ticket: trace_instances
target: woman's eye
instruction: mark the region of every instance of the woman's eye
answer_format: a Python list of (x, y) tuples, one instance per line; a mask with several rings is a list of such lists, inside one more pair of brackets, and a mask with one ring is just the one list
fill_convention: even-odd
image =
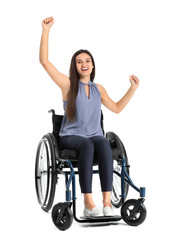
[[(83, 62), (78, 62), (76, 63), (81, 64)], [(88, 62), (90, 62), (90, 60), (85, 61)]]

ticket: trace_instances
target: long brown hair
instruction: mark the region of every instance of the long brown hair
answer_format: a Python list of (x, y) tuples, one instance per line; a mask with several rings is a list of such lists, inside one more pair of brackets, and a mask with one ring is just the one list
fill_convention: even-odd
[(71, 81), (70, 88), (68, 95), (68, 100), (66, 110), (66, 114), (69, 121), (73, 122), (75, 119), (75, 103), (78, 92), (79, 84), (79, 75), (76, 68), (76, 56), (82, 53), (86, 53), (91, 57), (92, 61), (92, 63), (94, 67), (90, 75), (90, 80), (93, 82), (95, 75), (95, 64), (94, 59), (91, 53), (87, 50), (81, 49), (74, 53), (74, 55), (72, 56), (69, 73), (70, 83)]

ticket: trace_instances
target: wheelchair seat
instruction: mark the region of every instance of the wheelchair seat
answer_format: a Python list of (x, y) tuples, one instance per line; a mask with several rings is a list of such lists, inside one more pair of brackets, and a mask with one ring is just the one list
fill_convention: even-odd
[[(67, 149), (62, 149), (64, 150), (59, 150), (59, 157), (62, 159), (70, 159), (72, 163), (73, 167), (77, 167), (78, 157), (79, 152), (77, 150)], [(96, 153), (96, 151), (94, 154), (93, 165), (98, 165), (98, 159)]]

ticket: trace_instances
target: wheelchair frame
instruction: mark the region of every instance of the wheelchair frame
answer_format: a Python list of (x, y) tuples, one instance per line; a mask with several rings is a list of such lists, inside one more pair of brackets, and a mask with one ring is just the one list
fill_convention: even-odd
[[(57, 160), (62, 163), (64, 162), (68, 163), (69, 167), (70, 167), (70, 171), (62, 171), (59, 173), (65, 175), (66, 191), (66, 203), (67, 201), (69, 207), (71, 207), (71, 198), (73, 201), (73, 215), (75, 220), (80, 223), (93, 222), (101, 222), (118, 221), (122, 219), (123, 218), (118, 216), (108, 217), (96, 217), (84, 219), (82, 220), (77, 218), (76, 213), (76, 186), (75, 175), (78, 174), (78, 171), (74, 171), (74, 169), (72, 165), (71, 160), (67, 159), (59, 159), (59, 158), (55, 160)], [(139, 200), (140, 204), (144, 202), (145, 194), (145, 187), (143, 187), (139, 188), (135, 186), (128, 174), (125, 168), (125, 162), (126, 162), (124, 157), (123, 156), (121, 160), (122, 168), (121, 174), (115, 171), (112, 171), (120, 177), (121, 177), (121, 185), (122, 205), (126, 196), (125, 197), (124, 185), (126, 181), (132, 188), (133, 188), (138, 192), (140, 193), (140, 198)], [(99, 174), (99, 170), (93, 170), (93, 174)], [(72, 182), (72, 197), (71, 195), (70, 186)]]
[[(52, 219), (55, 226), (61, 230), (67, 230), (71, 225), (74, 217), (75, 220), (80, 223), (85, 223), (90, 222), (88, 223), (101, 222), (111, 222), (118, 221), (122, 219), (128, 224), (132, 226), (136, 226), (140, 224), (145, 220), (146, 216), (146, 209), (143, 203), (145, 199), (145, 187), (141, 187), (139, 188), (135, 185), (131, 179), (127, 170), (131, 166), (126, 165), (126, 161), (125, 156), (127, 157), (124, 151), (125, 151), (122, 141), (120, 146), (120, 153), (118, 163), (121, 167), (121, 173), (113, 169), (113, 173), (117, 175), (121, 180), (121, 206), (122, 204), (121, 212), (121, 216), (104, 217), (86, 217), (79, 219), (76, 215), (76, 184), (75, 175), (79, 173), (76, 170), (75, 172), (71, 159), (67, 158), (61, 159), (58, 154), (55, 154), (55, 160), (57, 164), (57, 168), (52, 170), (52, 174), (62, 174), (65, 176), (66, 194), (66, 202), (57, 204), (53, 207), (52, 214)], [(131, 187), (141, 194), (139, 200), (132, 199), (125, 201), (128, 190), (125, 193), (125, 184)], [(48, 135), (52, 138), (58, 138), (59, 129), (54, 128), (54, 116), (61, 116), (59, 115), (55, 115), (55, 110), (50, 110), (53, 114), (53, 134), (49, 133)], [(37, 196), (38, 194), (38, 190), (37, 179), (40, 179), (35, 169), (35, 177)], [(101, 110), (101, 124), (104, 134), (103, 123), (103, 115)], [(100, 170), (93, 170), (93, 174), (98, 174)], [(70, 210), (73, 203), (73, 216)], [(64, 170), (62, 169), (68, 167), (71, 171)], [(72, 184), (72, 193), (70, 187)], [(41, 141), (46, 141), (42, 139)], [(57, 183), (57, 178), (55, 183)], [(37, 159), (36, 157), (36, 163)], [(37, 163), (36, 164), (37, 169)]]

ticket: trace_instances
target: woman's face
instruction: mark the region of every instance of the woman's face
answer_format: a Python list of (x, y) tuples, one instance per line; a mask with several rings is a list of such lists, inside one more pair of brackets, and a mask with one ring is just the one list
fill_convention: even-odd
[(84, 77), (90, 75), (92, 71), (94, 66), (93, 65), (91, 57), (86, 53), (82, 53), (76, 56), (76, 68), (78, 73), (80, 77)]

